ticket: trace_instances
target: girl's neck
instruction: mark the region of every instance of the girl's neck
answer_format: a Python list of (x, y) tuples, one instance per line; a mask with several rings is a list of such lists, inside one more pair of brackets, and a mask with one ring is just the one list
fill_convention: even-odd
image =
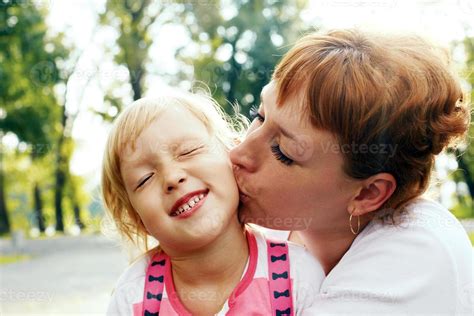
[(214, 241), (202, 248), (190, 254), (171, 256), (172, 275), (175, 289), (178, 296), (181, 302), (192, 315), (213, 315), (219, 312), (229, 297), (240, 281), (246, 265), (247, 260), (249, 256), (249, 249), (245, 232), (241, 225), (237, 219), (222, 231), (226, 232), (214, 239)]
[(240, 276), (246, 264), (249, 252), (245, 231), (237, 220), (228, 226), (224, 233), (218, 237), (212, 242), (204, 247), (190, 254), (171, 257), (172, 269), (174, 278), (188, 285), (208, 283), (213, 284), (224, 282), (236, 271), (240, 271)]
[[(334, 229), (323, 231), (313, 227), (303, 231), (295, 231), (291, 233), (289, 240), (300, 244), (304, 245), (307, 249), (320, 263), (326, 275), (336, 266), (344, 255), (349, 249), (357, 236), (352, 233), (347, 222), (341, 224), (338, 229)], [(370, 219), (366, 219), (361, 217), (361, 224), (359, 234), (365, 228), (370, 221)]]

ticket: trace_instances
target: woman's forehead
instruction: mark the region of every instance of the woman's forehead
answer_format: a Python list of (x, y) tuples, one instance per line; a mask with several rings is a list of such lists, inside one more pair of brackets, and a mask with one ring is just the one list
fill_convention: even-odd
[(307, 129), (312, 127), (310, 117), (310, 111), (307, 110), (304, 94), (302, 90), (291, 94), (285, 100), (283, 104), (277, 104), (277, 98), (278, 94), (276, 82), (272, 81), (262, 89), (261, 97), (263, 109), (270, 116), (269, 118), (278, 122), (281, 126), (289, 125), (288, 128), (298, 129), (301, 128)]

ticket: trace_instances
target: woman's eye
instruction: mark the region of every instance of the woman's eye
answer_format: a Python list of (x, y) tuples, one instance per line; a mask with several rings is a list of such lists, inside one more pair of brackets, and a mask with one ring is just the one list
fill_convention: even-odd
[(142, 180), (140, 182), (136, 188), (137, 189), (144, 185), (147, 181), (147, 180), (151, 178), (153, 174), (150, 175), (146, 177)]
[(294, 161), (290, 158), (285, 155), (281, 150), (279, 145), (273, 145), (272, 147), (271, 145), (271, 150), (277, 160), (288, 166), (291, 165)]
[(256, 107), (255, 105), (251, 107), (249, 111), (249, 115), (252, 121), (254, 121), (256, 119), (263, 123), (264, 121), (264, 117), (260, 114), (258, 112), (258, 107)]

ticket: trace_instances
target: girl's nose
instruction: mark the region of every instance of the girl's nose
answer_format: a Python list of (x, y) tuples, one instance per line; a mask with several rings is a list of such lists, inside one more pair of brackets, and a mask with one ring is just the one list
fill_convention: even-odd
[(187, 176), (185, 172), (181, 169), (176, 169), (172, 170), (168, 170), (170, 171), (166, 174), (164, 181), (164, 188), (165, 192), (169, 193), (178, 188), (181, 184), (185, 183)]

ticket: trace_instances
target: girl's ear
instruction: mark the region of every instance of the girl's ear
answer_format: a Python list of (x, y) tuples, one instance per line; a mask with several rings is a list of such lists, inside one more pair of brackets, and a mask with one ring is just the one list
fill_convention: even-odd
[(354, 215), (361, 215), (375, 211), (381, 208), (384, 203), (392, 196), (397, 186), (395, 178), (390, 173), (379, 173), (363, 181), (359, 190), (352, 200), (348, 211)]

